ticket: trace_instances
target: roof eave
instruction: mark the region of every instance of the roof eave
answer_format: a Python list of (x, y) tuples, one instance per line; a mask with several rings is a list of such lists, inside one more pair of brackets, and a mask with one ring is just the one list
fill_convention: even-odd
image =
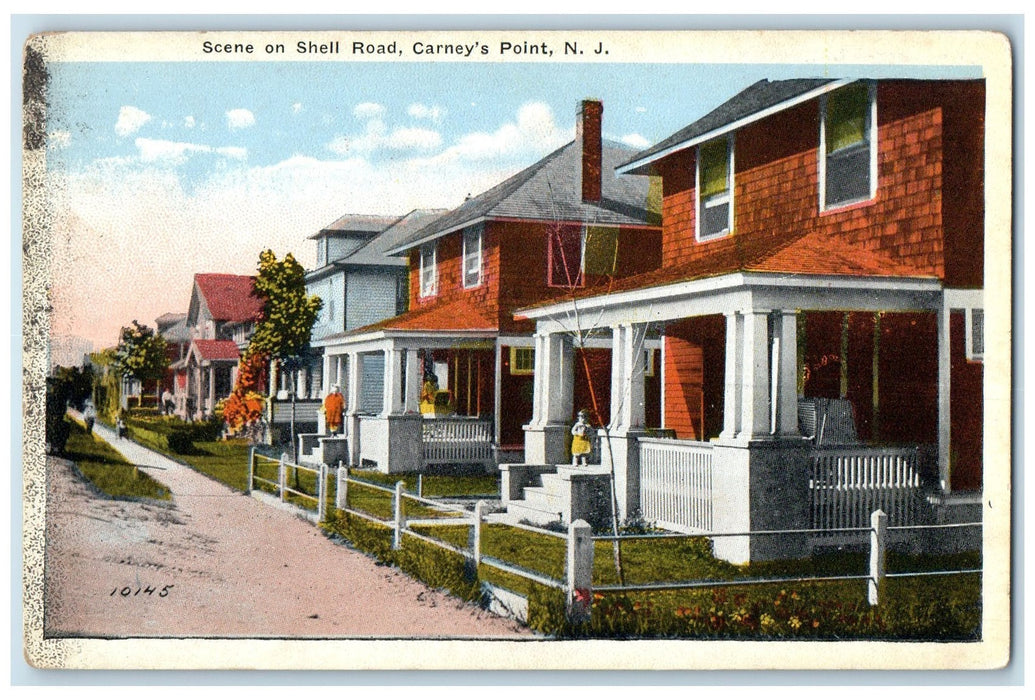
[(855, 81), (855, 79), (838, 79), (783, 101), (747, 116), (697, 136), (686, 139), (649, 155), (635, 158), (626, 163), (615, 168), (616, 175), (649, 175), (649, 166), (672, 154), (737, 130), (772, 115), (816, 98)]

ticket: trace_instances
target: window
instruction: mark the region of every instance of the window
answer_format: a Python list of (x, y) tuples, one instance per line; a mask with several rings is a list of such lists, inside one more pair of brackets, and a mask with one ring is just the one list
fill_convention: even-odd
[(873, 199), (875, 194), (876, 168), (875, 130), (875, 86), (870, 83), (855, 83), (830, 94), (821, 101), (820, 186), (821, 209), (825, 210)]
[(483, 227), (479, 225), (465, 230), (463, 234), (463, 288), (472, 288), (480, 285), (482, 276), (482, 263)]
[(534, 348), (530, 347), (510, 347), (510, 374), (515, 375), (530, 375), (534, 373)]
[(717, 139), (701, 145), (698, 149), (697, 168), (697, 190), (698, 194), (697, 211), (697, 236), (700, 241), (728, 234), (732, 229), (733, 200), (732, 196), (733, 174), (733, 141), (732, 136)]
[(549, 232), (549, 285), (556, 287), (578, 287), (583, 285), (583, 272), (585, 248), (585, 228), (559, 227)]
[(654, 349), (648, 348), (644, 350), (644, 377), (652, 377), (656, 375), (655, 354)]
[(428, 243), (420, 247), (420, 297), (427, 297), (434, 296), (437, 292), (437, 280), (436, 247), (436, 243)]
[(984, 334), (983, 309), (977, 308), (968, 308), (966, 311), (966, 351), (967, 359), (973, 361), (983, 361), (984, 344), (983, 340)]

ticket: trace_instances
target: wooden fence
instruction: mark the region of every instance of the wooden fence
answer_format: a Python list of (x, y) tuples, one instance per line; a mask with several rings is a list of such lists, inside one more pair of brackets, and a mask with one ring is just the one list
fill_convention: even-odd
[(492, 451), (493, 435), (493, 425), (491, 421), (466, 418), (435, 418), (422, 421), (423, 460), (425, 465), (446, 464), (482, 464), (491, 462), (495, 459)]
[(815, 538), (826, 542), (858, 540), (858, 536), (843, 530), (866, 527), (871, 513), (878, 510), (886, 513), (891, 527), (919, 525), (922, 519), (921, 483), (917, 463), (917, 450), (913, 448), (838, 447), (818, 449), (812, 461), (809, 484), (812, 528), (820, 532)]
[(690, 534), (711, 530), (713, 526), (713, 450), (710, 444), (700, 442), (652, 438), (639, 438), (642, 517), (664, 528)]

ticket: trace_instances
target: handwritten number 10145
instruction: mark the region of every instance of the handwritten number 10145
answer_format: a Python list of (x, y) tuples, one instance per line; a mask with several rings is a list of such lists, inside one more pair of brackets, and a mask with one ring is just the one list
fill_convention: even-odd
[(120, 588), (113, 588), (110, 597), (118, 595), (125, 597), (138, 596), (142, 594), (150, 596), (157, 594), (157, 596), (163, 598), (168, 596), (171, 588), (173, 588), (173, 584), (167, 584), (160, 589), (150, 586), (133, 588), (128, 586)]

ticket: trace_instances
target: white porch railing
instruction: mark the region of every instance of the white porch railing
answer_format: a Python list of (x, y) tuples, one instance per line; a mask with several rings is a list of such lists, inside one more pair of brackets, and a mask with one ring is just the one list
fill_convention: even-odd
[(644, 518), (664, 528), (691, 534), (711, 531), (713, 527), (713, 450), (710, 444), (701, 442), (658, 438), (639, 438), (641, 481), (641, 510)]
[[(921, 485), (916, 448), (840, 447), (817, 450), (812, 461), (810, 478), (811, 528), (821, 530), (868, 527), (871, 513), (879, 509), (888, 514), (888, 526), (911, 526), (919, 523), (921, 511)], [(832, 532), (818, 536), (825, 540), (858, 538), (857, 534)]]
[(422, 420), (423, 460), (425, 464), (474, 464), (491, 462), (493, 458), (492, 447), (492, 437), (493, 425), (492, 421), (467, 418), (437, 418)]

